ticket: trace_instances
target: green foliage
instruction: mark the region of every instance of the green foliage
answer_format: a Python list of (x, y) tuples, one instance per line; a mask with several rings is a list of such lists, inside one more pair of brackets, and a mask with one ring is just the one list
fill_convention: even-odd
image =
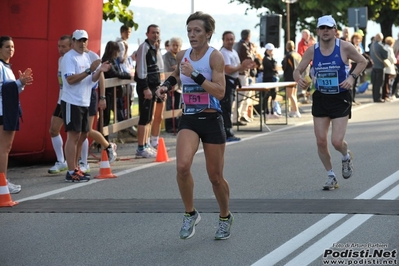
[(134, 28), (134, 30), (137, 30), (138, 26), (138, 24), (134, 22), (134, 14), (132, 10), (128, 9), (128, 7), (130, 4), (131, 0), (107, 0), (109, 1), (103, 3), (103, 20), (105, 21), (110, 20), (114, 21), (117, 19), (123, 24), (129, 27)]
[[(381, 32), (386, 36), (392, 36), (392, 25), (399, 26), (399, 16), (397, 15), (399, 10), (399, 0), (335, 0), (331, 1), (309, 0), (298, 0), (296, 3), (290, 4), (290, 31), (293, 32), (306, 28), (313, 32), (316, 30), (317, 18), (324, 15), (332, 14), (338, 24), (338, 28), (344, 28), (348, 23), (348, 7), (368, 7), (368, 19), (376, 22), (381, 25)], [(230, 3), (236, 2), (249, 4), (252, 9), (267, 8), (273, 13), (281, 14), (286, 18), (286, 4), (281, 0), (230, 0)], [(286, 28), (286, 23), (283, 18), (283, 28)]]

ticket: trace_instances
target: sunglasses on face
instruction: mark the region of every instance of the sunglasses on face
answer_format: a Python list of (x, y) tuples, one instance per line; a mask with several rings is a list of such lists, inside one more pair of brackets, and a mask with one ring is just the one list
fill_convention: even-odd
[(326, 29), (330, 30), (334, 28), (334, 27), (325, 26), (323, 25), (324, 26), (319, 26), (318, 29), (325, 30)]

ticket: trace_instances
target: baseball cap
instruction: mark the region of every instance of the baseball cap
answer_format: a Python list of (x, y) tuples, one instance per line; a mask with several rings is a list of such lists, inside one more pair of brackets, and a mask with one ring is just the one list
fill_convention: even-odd
[(274, 46), (272, 43), (267, 43), (265, 47), (266, 50), (274, 50), (275, 47)]
[(336, 26), (336, 23), (334, 19), (331, 15), (326, 15), (324, 16), (323, 16), (319, 18), (318, 19), (317, 27), (323, 26), (334, 27)]
[(75, 30), (73, 33), (72, 38), (77, 40), (84, 39), (82, 38), (88, 39), (88, 35), (86, 31), (84, 30)]

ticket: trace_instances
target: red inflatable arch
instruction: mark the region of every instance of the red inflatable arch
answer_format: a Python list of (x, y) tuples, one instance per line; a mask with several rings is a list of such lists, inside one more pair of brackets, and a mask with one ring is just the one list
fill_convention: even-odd
[[(13, 71), (18, 79), (18, 70), (24, 70), (28, 67), (32, 68), (34, 75), (34, 83), (26, 88), (20, 95), (20, 99), (23, 112), (23, 119), (19, 130), (16, 134), (10, 156), (19, 160), (34, 162), (54, 161), (55, 157), (49, 133), (50, 120), (58, 98), (59, 90), (57, 75), (59, 54), (57, 48), (58, 39), (63, 35), (70, 34), (76, 29), (85, 29), (89, 35), (89, 48), (98, 53), (100, 52), (102, 24), (102, 0), (92, 0), (88, 1), (76, 0), (61, 1), (57, 0), (0, 0), (0, 12), (1, 24), (0, 35), (8, 35), (13, 38), (16, 50), (14, 56), (11, 60)], [(65, 138), (64, 128), (61, 132)]]

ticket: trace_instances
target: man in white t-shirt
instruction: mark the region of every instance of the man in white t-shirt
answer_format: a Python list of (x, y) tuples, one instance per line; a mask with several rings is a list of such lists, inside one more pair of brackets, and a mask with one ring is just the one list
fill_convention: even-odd
[(252, 66), (252, 60), (246, 59), (241, 63), (238, 53), (233, 48), (235, 40), (235, 34), (231, 31), (225, 31), (222, 36), (223, 46), (220, 51), (224, 57), (225, 65), (225, 75), (226, 85), (225, 96), (220, 102), (223, 113), (224, 125), (226, 133), (226, 142), (237, 141), (241, 140), (235, 136), (232, 129), (232, 123), (231, 118), (232, 106), (235, 96), (236, 86), (240, 84), (238, 77), (239, 77), (239, 72), (242, 72), (248, 69)]
[(83, 141), (87, 138), (88, 133), (90, 129), (89, 122), (89, 110), (92, 88), (98, 80), (102, 72), (108, 71), (110, 67), (109, 63), (105, 62), (101, 64), (101, 60), (99, 59), (91, 63), (90, 56), (84, 51), (87, 49), (88, 35), (85, 30), (75, 30), (72, 36), (72, 49), (65, 54), (61, 62), (61, 69), (63, 88), (63, 92), (61, 98), (61, 106), (67, 138), (65, 146), (65, 153), (68, 167), (65, 182), (86, 182), (90, 180), (90, 176), (80, 171), (78, 161), (82, 146)]

